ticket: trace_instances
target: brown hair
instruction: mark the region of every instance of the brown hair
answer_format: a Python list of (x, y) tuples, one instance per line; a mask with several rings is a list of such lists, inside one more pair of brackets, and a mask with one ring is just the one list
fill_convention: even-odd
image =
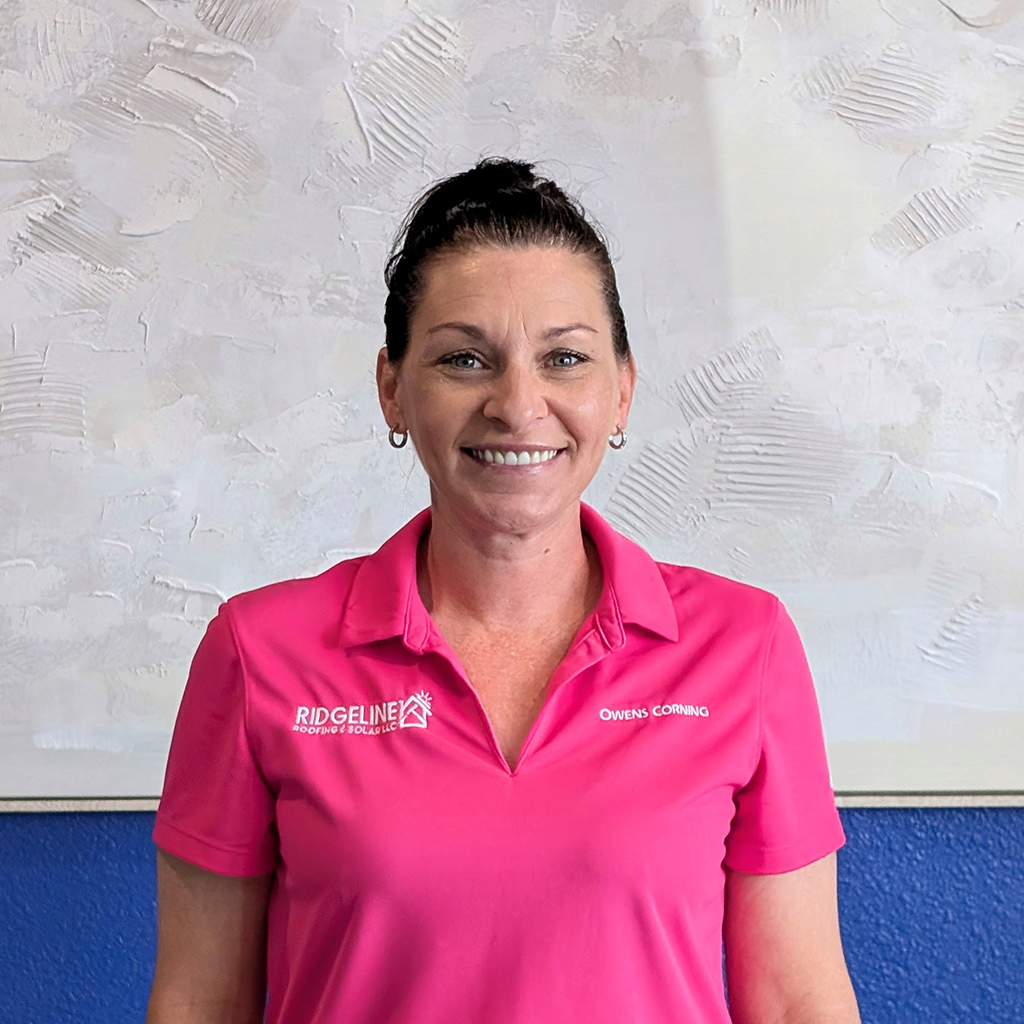
[(409, 323), (422, 292), (424, 268), (438, 255), (480, 245), (507, 248), (534, 245), (561, 247), (590, 257), (599, 274), (611, 326), (615, 353), (620, 360), (629, 359), (630, 349), (613, 268), (605, 242), (580, 205), (551, 181), (535, 176), (532, 164), (500, 158), (484, 158), (469, 170), (436, 182), (417, 200), (401, 228), (386, 265), (385, 278), (388, 290), (384, 317), (388, 358), (393, 362), (401, 361), (407, 348)]

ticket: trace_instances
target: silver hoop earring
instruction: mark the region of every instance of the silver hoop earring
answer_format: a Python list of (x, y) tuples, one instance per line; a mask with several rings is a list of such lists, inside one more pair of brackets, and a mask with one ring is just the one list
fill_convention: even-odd
[[(389, 429), (388, 439), (393, 448), (400, 449), (404, 447), (408, 440), (408, 431), (397, 431), (393, 427)], [(396, 433), (401, 435), (401, 441), (396, 441)]]
[(608, 443), (611, 448), (615, 450), (621, 450), (625, 445), (627, 440), (625, 431), (621, 426), (617, 426), (617, 433), (608, 438)]

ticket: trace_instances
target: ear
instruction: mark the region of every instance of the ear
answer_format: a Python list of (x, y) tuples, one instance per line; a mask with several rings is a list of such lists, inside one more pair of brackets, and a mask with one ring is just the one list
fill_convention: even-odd
[(618, 360), (619, 378), (619, 400), (617, 410), (617, 425), (624, 429), (626, 427), (637, 380), (637, 369), (635, 361), (631, 353), (627, 361)]
[(397, 398), (398, 376), (399, 365), (389, 360), (386, 347), (382, 347), (378, 353), (376, 369), (376, 378), (379, 402), (387, 424), (399, 432), (404, 432), (406, 428)]

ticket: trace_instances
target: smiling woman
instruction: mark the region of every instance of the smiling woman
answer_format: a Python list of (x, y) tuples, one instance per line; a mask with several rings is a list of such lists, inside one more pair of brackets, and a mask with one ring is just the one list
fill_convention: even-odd
[(478, 246), (434, 257), (424, 275), (421, 297), (409, 322), (407, 346), (399, 362), (382, 349), (377, 363), (383, 414), (397, 430), (409, 432), (430, 479), (435, 516), (458, 519), (461, 530), (486, 530), (499, 520), (504, 534), (556, 528), (562, 518), (578, 519), (577, 501), (599, 466), (610, 435), (625, 426), (635, 382), (633, 358), (616, 356), (599, 276), (590, 258), (563, 248), (532, 244), (508, 248)]
[[(196, 654), (178, 717), (158, 817), (159, 945), (149, 1024), (239, 1021), (290, 1024), (641, 1022), (645, 1024), (850, 1024), (859, 1018), (840, 948), (833, 853), (844, 842), (830, 786), (814, 689), (796, 628), (773, 594), (695, 568), (657, 563), (580, 501), (607, 448), (622, 445), (636, 378), (608, 251), (576, 203), (525, 163), (491, 159), (434, 186), (413, 209), (387, 268), (386, 342), (376, 362), (380, 402), (394, 446), (411, 438), (430, 480), (431, 505), (370, 556), (341, 563), (321, 575), (235, 596), (220, 608)], [(720, 968), (725, 943), (729, 1001)]]

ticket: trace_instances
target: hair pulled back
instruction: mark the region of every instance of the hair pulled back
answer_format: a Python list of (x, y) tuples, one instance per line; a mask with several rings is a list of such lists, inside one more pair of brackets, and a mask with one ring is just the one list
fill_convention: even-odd
[(552, 181), (537, 177), (531, 163), (498, 158), (484, 158), (470, 169), (435, 183), (418, 199), (401, 228), (386, 265), (385, 280), (388, 290), (384, 316), (388, 359), (393, 362), (401, 361), (407, 349), (409, 324), (421, 295), (426, 267), (438, 256), (478, 246), (508, 248), (536, 245), (563, 248), (590, 258), (600, 278), (617, 358), (628, 360), (630, 349), (613, 268), (605, 242), (580, 205)]

